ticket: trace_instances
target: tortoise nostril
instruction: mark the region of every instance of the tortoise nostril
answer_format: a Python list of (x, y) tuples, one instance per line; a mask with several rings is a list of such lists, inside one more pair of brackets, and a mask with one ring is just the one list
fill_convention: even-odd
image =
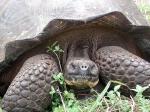
[(88, 65), (82, 65), (81, 64), (80, 69), (84, 71), (88, 69), (89, 68)]
[(97, 66), (93, 61), (80, 59), (81, 60), (77, 59), (79, 60), (72, 60), (66, 64), (65, 69), (65, 74), (69, 75), (73, 76), (71, 75), (78, 76), (82, 76), (80, 77), (85, 76), (86, 77), (87, 76), (91, 76), (89, 77), (95, 76), (93, 77), (98, 76), (99, 71)]
[(81, 68), (87, 68), (87, 66), (81, 66)]

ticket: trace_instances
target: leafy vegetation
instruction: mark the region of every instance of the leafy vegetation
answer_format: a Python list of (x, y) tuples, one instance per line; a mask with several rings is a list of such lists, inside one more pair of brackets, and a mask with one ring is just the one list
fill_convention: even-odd
[[(53, 77), (52, 85), (53, 84), (55, 85), (51, 87), (51, 91), (49, 93), (52, 98), (52, 110), (50, 109), (47, 111), (52, 112), (50, 111), (55, 112), (150, 112), (150, 100), (145, 98), (142, 93), (148, 88), (150, 87), (150, 85), (145, 87), (140, 87), (142, 86), (137, 85), (135, 89), (132, 90), (136, 92), (136, 94), (134, 98), (133, 99), (130, 95), (130, 98), (124, 97), (126, 96), (121, 96), (119, 90), (122, 84), (115, 86), (113, 90), (108, 91), (108, 89), (113, 81), (109, 81), (105, 88), (104, 89), (101, 93), (97, 93), (95, 90), (91, 89), (91, 92), (95, 92), (95, 95), (87, 99), (83, 100), (77, 100), (74, 93), (71, 91), (67, 90), (66, 85), (64, 81), (63, 73), (60, 72), (59, 74), (55, 74)], [(48, 48), (47, 52), (51, 52), (55, 54), (59, 62), (59, 65), (62, 72), (62, 69), (59, 58), (60, 54), (60, 53), (64, 52), (60, 47), (57, 41), (50, 46), (48, 46)], [(141, 3), (143, 4), (139, 4), (138, 7), (148, 21), (150, 21), (150, 6), (149, 4)], [(1, 97), (0, 100), (0, 112), (2, 112), (1, 103)], [(60, 85), (62, 89), (63, 88), (62, 92), (60, 91)], [(58, 84), (59, 86), (55, 86)]]
[(139, 4), (138, 7), (140, 10), (144, 15), (146, 19), (150, 22), (150, 5), (143, 2), (144, 3)]
[[(95, 90), (91, 89), (91, 92), (95, 92), (95, 94), (91, 97), (87, 99), (83, 100), (77, 100), (74, 93), (69, 90), (66, 89), (64, 80), (62, 72), (57, 75), (54, 75), (54, 80), (56, 81), (60, 81), (60, 84), (62, 87), (63, 85), (65, 89), (61, 92), (62, 98), (60, 96), (58, 90), (57, 90), (52, 86), (50, 93), (50, 94), (52, 98), (52, 112), (150, 112), (150, 100), (145, 98), (142, 94), (149, 86), (143, 87), (137, 85), (135, 89), (133, 89), (136, 93), (135, 97), (133, 99), (130, 95), (130, 98), (124, 97), (126, 96), (121, 96), (119, 90), (121, 86), (122, 85), (119, 85), (115, 86), (113, 90), (108, 91), (108, 89), (113, 81), (109, 81), (105, 88), (104, 89), (101, 93), (97, 93)], [(65, 106), (62, 105), (62, 101), (63, 102)], [(62, 99), (63, 97), (63, 101)]]
[(54, 53), (54, 54), (57, 58), (61, 72), (62, 72), (62, 70), (61, 63), (59, 59), (60, 53), (64, 52), (60, 47), (57, 41), (55, 42), (51, 45), (46, 48), (48, 49), (47, 52), (51, 52)]
[[(143, 95), (143, 93), (146, 89), (150, 87), (150, 85), (146, 86), (147, 87), (142, 87), (138, 85), (137, 85), (135, 89), (132, 90), (136, 92), (136, 94), (134, 98), (130, 96), (130, 98), (125, 97), (120, 94), (119, 90), (122, 85), (124, 86), (124, 84), (114, 81), (109, 81), (105, 88), (104, 89), (101, 93), (99, 93), (93, 89), (91, 89), (91, 92), (94, 92), (93, 96), (87, 99), (83, 100), (77, 100), (74, 93), (70, 90), (67, 90), (63, 75), (63, 73), (59, 72), (61, 73), (53, 75), (53, 78), (52, 85), (50, 93), (52, 100), (52, 108), (48, 110), (50, 111), (48, 112), (84, 112), (150, 112), (150, 100), (145, 98)], [(60, 51), (63, 52), (63, 50), (56, 44), (58, 43), (54, 43), (52, 46), (48, 47), (49, 51), (52, 52), (56, 52), (54, 53), (56, 56), (60, 63), (60, 61), (57, 53)], [(113, 88), (115, 89), (108, 91), (110, 90), (108, 90), (111, 84), (112, 83), (117, 83), (118, 85)], [(54, 46), (56, 45), (57, 47)]]

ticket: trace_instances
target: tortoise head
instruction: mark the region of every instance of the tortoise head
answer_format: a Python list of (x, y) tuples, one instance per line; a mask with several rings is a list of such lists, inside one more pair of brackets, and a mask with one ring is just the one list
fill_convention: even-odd
[(66, 84), (77, 88), (91, 88), (95, 86), (96, 86), (99, 81), (99, 71), (97, 66), (96, 63), (91, 60), (89, 54), (90, 48), (89, 44), (85, 44), (80, 42), (74, 42), (69, 49), (67, 61), (65, 66), (64, 71), (65, 80)]

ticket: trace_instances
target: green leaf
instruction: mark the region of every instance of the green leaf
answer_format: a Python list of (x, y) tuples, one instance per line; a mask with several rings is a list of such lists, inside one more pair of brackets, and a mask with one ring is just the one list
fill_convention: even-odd
[(139, 92), (143, 92), (143, 88), (139, 85), (136, 86), (136, 91)]
[(50, 90), (49, 94), (52, 95), (55, 93), (56, 93), (56, 92), (53, 86), (51, 86), (51, 92)]
[(73, 106), (74, 102), (74, 100), (70, 100), (69, 99), (68, 104), (69, 107)]
[(55, 51), (59, 51), (60, 49), (59, 45), (55, 46)]
[(116, 92), (120, 89), (121, 85), (118, 85), (114, 87), (114, 91)]
[(115, 96), (114, 91), (110, 90), (112, 91), (110, 91), (107, 93), (107, 97), (111, 99), (114, 99), (116, 95)]
[(53, 110), (53, 112), (64, 112), (64, 110), (62, 106), (58, 106), (60, 107), (55, 107)]
[(59, 49), (59, 52), (65, 52), (61, 49)]
[(64, 97), (67, 99), (74, 99), (75, 101), (75, 97), (73, 93), (66, 91), (64, 91)]
[(58, 41), (55, 41), (51, 46), (51, 48), (55, 47), (58, 43)]
[(116, 93), (119, 98), (120, 96), (120, 92), (117, 91)]
[(68, 112), (80, 112), (77, 106), (75, 106), (73, 107), (68, 109)]
[(89, 111), (89, 112), (93, 112), (95, 109), (96, 107), (97, 109), (98, 104), (96, 103), (101, 101), (101, 100), (107, 92), (111, 84), (111, 81), (109, 81), (101, 93), (102, 94), (99, 94), (97, 98), (95, 103), (94, 103)]
[(141, 85), (136, 85), (136, 89), (131, 89), (134, 91), (138, 93), (142, 93), (147, 89), (149, 88), (149, 85), (144, 87), (140, 86)]

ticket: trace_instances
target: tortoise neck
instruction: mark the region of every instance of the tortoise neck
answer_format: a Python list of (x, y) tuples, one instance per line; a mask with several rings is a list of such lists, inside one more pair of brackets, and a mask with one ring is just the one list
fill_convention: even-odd
[(83, 58), (87, 59), (94, 60), (94, 55), (96, 54), (94, 54), (97, 48), (97, 41), (93, 39), (88, 39), (84, 38), (84, 39), (77, 40), (70, 42), (70, 41), (66, 43), (65, 43), (63, 56), (62, 60), (63, 59), (62, 63), (64, 66), (67, 61), (68, 60), (72, 58)]

